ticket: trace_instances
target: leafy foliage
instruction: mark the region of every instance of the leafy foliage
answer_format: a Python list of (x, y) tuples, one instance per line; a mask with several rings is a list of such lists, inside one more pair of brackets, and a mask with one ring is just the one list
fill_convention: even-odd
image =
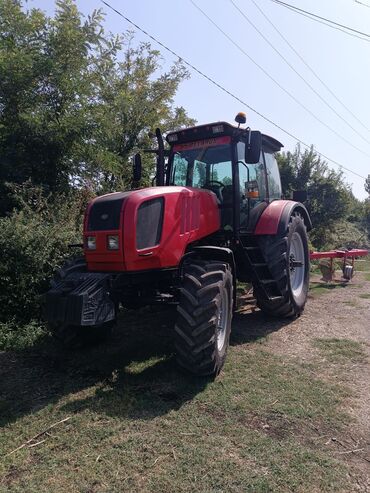
[(370, 197), (370, 174), (369, 174), (365, 181), (365, 190), (369, 195), (369, 199)]
[[(104, 32), (102, 11), (96, 10), (84, 20), (73, 0), (56, 0), (56, 14), (52, 19), (39, 9), (27, 10), (20, 0), (0, 0), (0, 217), (2, 262), (0, 268), (0, 346), (5, 347), (21, 347), (40, 334), (40, 296), (48, 287), (48, 282), (53, 272), (70, 253), (67, 244), (81, 240), (82, 214), (88, 198), (98, 193), (131, 187), (131, 156), (139, 148), (152, 146), (150, 134), (158, 127), (165, 131), (194, 123), (183, 108), (174, 106), (174, 97), (179, 85), (189, 75), (180, 61), (175, 62), (166, 72), (162, 70), (160, 53), (146, 43), (135, 44), (132, 32), (118, 37)], [(144, 155), (143, 184), (149, 184), (153, 173), (153, 159)]]
[[(188, 75), (181, 62), (176, 62), (167, 72), (161, 73), (160, 53), (145, 43), (134, 46), (132, 32), (118, 38), (104, 33), (102, 11), (96, 10), (84, 21), (73, 0), (57, 0), (55, 18), (49, 18), (38, 9), (24, 10), (20, 1), (0, 0), (0, 154), (1, 158), (0, 177), (0, 213), (8, 212), (14, 205), (7, 193), (6, 182), (21, 184), (30, 178), (34, 184), (42, 185), (47, 192), (67, 192), (71, 186), (87, 185), (97, 192), (130, 186), (131, 176), (129, 158), (137, 147), (150, 144), (148, 133), (158, 126), (165, 130), (193, 123), (183, 108), (174, 107), (173, 99), (179, 85)], [(145, 161), (145, 176), (147, 182), (152, 171), (152, 160)]]
[(277, 157), (280, 170), (283, 192), (284, 196), (289, 197), (293, 190), (307, 190), (308, 196), (307, 207), (310, 213), (314, 227), (310, 238), (316, 248), (363, 247), (368, 241), (367, 234), (363, 222), (364, 215), (363, 204), (354, 197), (349, 186), (345, 182), (342, 172), (331, 169), (328, 165), (315, 151), (313, 147), (302, 152), (299, 144), (294, 152), (281, 153)]
[(88, 197), (82, 192), (70, 196), (59, 194), (45, 199), (40, 189), (27, 184), (21, 187), (16, 187), (16, 196), (22, 207), (19, 211), (15, 211), (7, 217), (0, 218), (0, 228), (2, 232), (0, 239), (0, 249), (2, 253), (2, 261), (0, 265), (0, 323), (14, 323), (24, 324), (40, 317), (40, 295), (47, 290), (52, 273), (62, 262), (64, 258), (72, 254), (67, 244), (81, 240), (80, 228), (82, 223), (83, 212)]

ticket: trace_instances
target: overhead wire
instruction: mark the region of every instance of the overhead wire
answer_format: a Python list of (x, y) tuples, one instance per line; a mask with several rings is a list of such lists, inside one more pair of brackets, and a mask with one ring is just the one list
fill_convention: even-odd
[[(105, 0), (99, 0), (111, 10), (117, 14), (138, 30), (186, 65), (192, 70), (204, 78), (209, 82), (222, 91), (269, 123), (277, 128), (290, 137), (295, 140), (308, 149), (312, 149), (312, 145), (309, 145), (289, 131), (285, 129), (268, 117), (264, 115), (256, 109), (236, 95), (234, 94), (212, 78), (196, 67), (190, 62), (185, 59), (159, 40), (126, 16), (121, 12), (112, 6)], [(327, 156), (323, 153), (315, 149), (318, 155), (319, 155), (326, 160), (355, 175), (363, 179), (367, 179), (365, 177), (348, 168), (339, 162)]]
[(298, 11), (302, 12), (311, 16), (327, 22), (355, 33), (360, 35), (363, 36), (370, 38), (370, 34), (368, 33), (363, 32), (342, 24), (336, 22), (327, 18), (318, 15), (300, 8), (296, 6), (289, 4), (280, 0), (270, 0), (273, 1), (273, 2)]
[(344, 137), (329, 125), (321, 119), (312, 111), (306, 106), (280, 83), (265, 69), (257, 62), (230, 36), (204, 11), (193, 0), (189, 0), (198, 11), (200, 11), (214, 26), (220, 32), (243, 54), (256, 66), (286, 94), (309, 114), (320, 123), (328, 129), (339, 138), (358, 151), (366, 156), (370, 158), (370, 154), (360, 148)]
[(289, 41), (281, 32), (258, 4), (255, 0), (250, 0), (260, 12), (266, 20), (291, 49), (302, 62), (306, 67), (314, 76), (326, 89), (346, 111), (362, 126), (365, 130), (370, 131), (368, 127), (353, 113), (333, 91), (322, 79), (317, 73), (307, 62)]
[(327, 102), (323, 96), (317, 91), (287, 59), (270, 41), (257, 27), (249, 18), (239, 7), (233, 0), (229, 0), (229, 1), (245, 20), (265, 41), (278, 55), (288, 66), (304, 83), (326, 106), (334, 112), (336, 116), (356, 133), (360, 137), (370, 145), (370, 141), (362, 135), (341, 115), (338, 112), (331, 104)]
[[(370, 36), (368, 33), (364, 33), (355, 30), (346, 26), (309, 12), (287, 3), (277, 0), (269, 0), (276, 4), (286, 8), (294, 12), (310, 19), (313, 21), (323, 24), (333, 29), (338, 30), (346, 34), (370, 43)], [(356, 34), (357, 31), (359, 34)]]
[(303, 16), (311, 20), (326, 26), (334, 30), (340, 31), (351, 37), (359, 39), (370, 43), (370, 40), (357, 35), (345, 30), (338, 27), (336, 27), (318, 19), (313, 18), (301, 12), (298, 12), (291, 8), (287, 7), (287, 9), (292, 11), (292, 12)]
[(359, 4), (368, 8), (370, 8), (370, 4), (367, 4), (358, 0), (354, 0), (355, 2), (355, 3)]

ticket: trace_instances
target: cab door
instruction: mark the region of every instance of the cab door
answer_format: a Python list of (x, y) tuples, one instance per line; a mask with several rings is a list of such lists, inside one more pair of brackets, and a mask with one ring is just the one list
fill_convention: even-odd
[(244, 159), (245, 155), (245, 146), (244, 142), (238, 142), (237, 145), (239, 184), (240, 193), (239, 191), (240, 233), (253, 231), (258, 219), (267, 205), (269, 200), (268, 195), (268, 183), (264, 156), (262, 151), (258, 163), (247, 164)]

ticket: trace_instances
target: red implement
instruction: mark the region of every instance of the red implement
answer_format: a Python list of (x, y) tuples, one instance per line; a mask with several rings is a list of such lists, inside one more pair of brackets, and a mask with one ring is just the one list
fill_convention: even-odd
[(324, 258), (350, 258), (366, 256), (368, 255), (369, 251), (364, 249), (354, 249), (350, 250), (334, 250), (326, 252), (310, 252), (310, 258), (311, 260)]
[[(329, 265), (319, 264), (320, 269), (323, 275), (323, 279), (327, 282), (333, 280), (335, 269), (333, 265), (333, 259), (337, 258), (339, 259), (343, 259), (342, 271), (343, 273), (343, 280), (349, 281), (352, 279), (354, 272), (354, 265), (356, 257), (363, 257), (368, 255), (369, 251), (365, 249), (353, 249), (351, 250), (334, 250), (326, 252), (310, 252), (310, 259), (313, 260), (328, 258), (330, 261)], [(347, 262), (347, 259), (351, 259), (351, 262)]]

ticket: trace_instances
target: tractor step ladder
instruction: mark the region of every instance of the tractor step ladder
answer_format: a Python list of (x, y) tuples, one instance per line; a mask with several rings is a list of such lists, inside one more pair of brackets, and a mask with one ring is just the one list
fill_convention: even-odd
[(240, 244), (239, 253), (240, 259), (244, 265), (248, 273), (254, 287), (258, 286), (260, 290), (264, 295), (268, 301), (278, 301), (282, 299), (282, 296), (276, 280), (272, 276), (268, 266), (264, 259), (263, 254), (255, 238), (245, 237), (240, 239)]

